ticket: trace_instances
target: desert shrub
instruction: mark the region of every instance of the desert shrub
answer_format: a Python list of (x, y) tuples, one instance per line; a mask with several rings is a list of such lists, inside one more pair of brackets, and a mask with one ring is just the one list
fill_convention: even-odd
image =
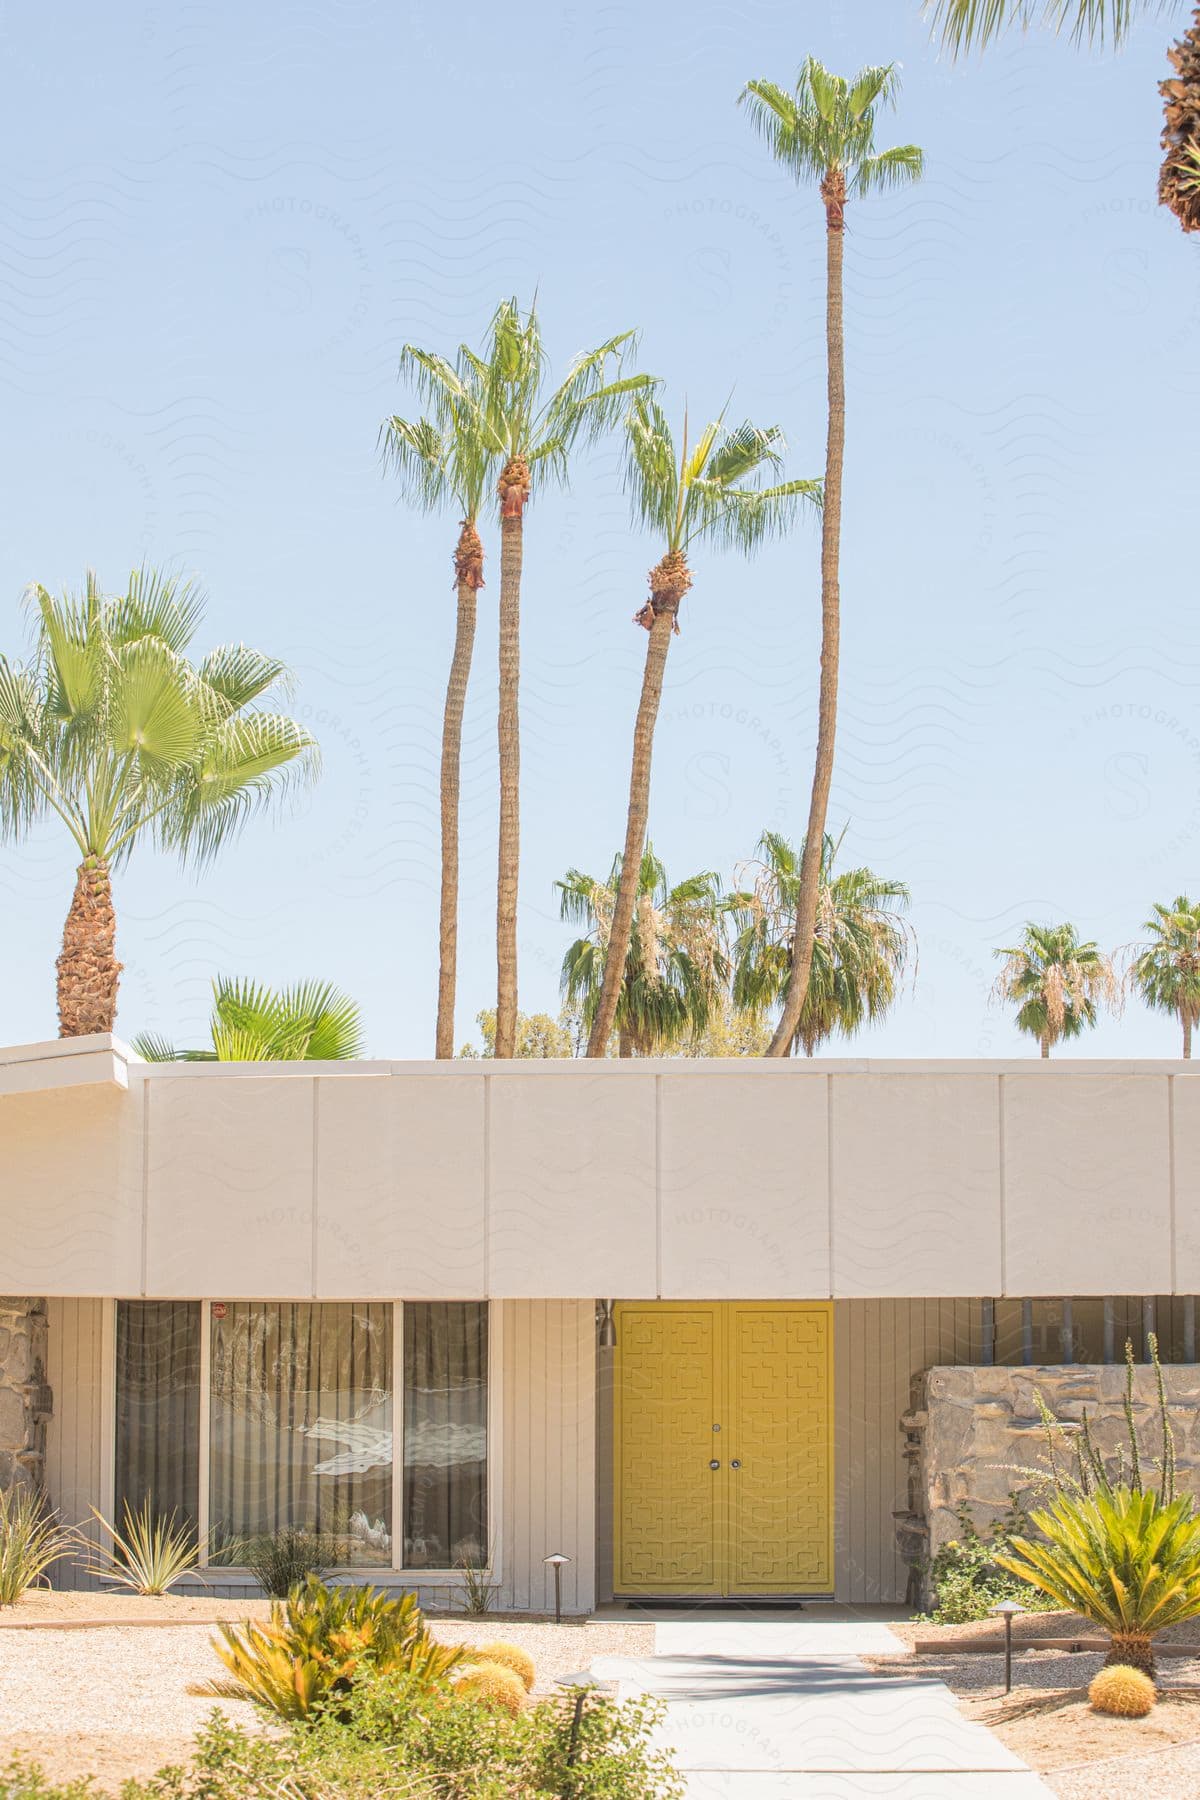
[(1104, 1668), (1095, 1676), (1088, 1689), (1089, 1701), (1093, 1710), (1113, 1716), (1138, 1718), (1147, 1716), (1156, 1704), (1156, 1692), (1154, 1682), (1141, 1670), (1122, 1665), (1112, 1665)]
[(453, 1681), (453, 1694), (456, 1699), (468, 1699), (479, 1704), (500, 1708), (514, 1715), (522, 1711), (525, 1705), (526, 1689), (520, 1676), (513, 1670), (497, 1663), (482, 1660), (468, 1667), (463, 1674)]
[(998, 1603), (1014, 1599), (1030, 1610), (1049, 1610), (1054, 1604), (1024, 1581), (1002, 1567), (996, 1559), (1027, 1526), (1025, 1515), (1014, 1498), (1006, 1516), (992, 1523), (985, 1537), (976, 1526), (966, 1501), (957, 1510), (961, 1535), (942, 1547), (932, 1561), (929, 1572), (934, 1604), (930, 1617), (938, 1624), (955, 1624), (984, 1619)]
[(39, 1492), (23, 1483), (0, 1491), (0, 1606), (15, 1605), (27, 1588), (39, 1581), (54, 1563), (69, 1553), (73, 1544), (73, 1535), (63, 1529)]
[(472, 1651), (471, 1656), (477, 1656), (480, 1661), (498, 1664), (511, 1670), (519, 1676), (527, 1693), (532, 1690), (536, 1677), (536, 1667), (533, 1657), (521, 1647), (503, 1640), (495, 1640), (479, 1647), (478, 1651)]
[(107, 1583), (127, 1587), (141, 1595), (160, 1596), (168, 1592), (178, 1579), (199, 1564), (199, 1545), (193, 1528), (173, 1512), (168, 1516), (153, 1514), (149, 1495), (136, 1511), (126, 1502), (120, 1531), (93, 1508), (93, 1516), (110, 1540), (99, 1545), (85, 1539), (87, 1570)]
[(439, 1800), (647, 1800), (681, 1800), (684, 1789), (665, 1752), (652, 1745), (651, 1734), (663, 1715), (662, 1704), (645, 1698), (627, 1701), (591, 1700), (582, 1717), (574, 1767), (567, 1767), (572, 1707), (553, 1700), (530, 1703), (518, 1714), (465, 1700), (446, 1705), (407, 1677), (387, 1676), (357, 1680), (339, 1719), (318, 1719), (311, 1732), (324, 1768), (334, 1765), (345, 1743), (389, 1747), (397, 1765), (429, 1781)]
[(304, 1719), (320, 1708), (335, 1708), (361, 1672), (403, 1672), (424, 1688), (440, 1684), (462, 1660), (462, 1651), (437, 1644), (429, 1632), (413, 1594), (391, 1598), (371, 1588), (329, 1589), (312, 1574), (282, 1602), (274, 1601), (268, 1625), (219, 1626), (223, 1641), (213, 1645), (238, 1686), (251, 1698), (287, 1719)]
[(277, 1532), (252, 1536), (242, 1541), (237, 1548), (240, 1558), (253, 1574), (268, 1597), (285, 1600), (297, 1584), (303, 1584), (309, 1575), (322, 1575), (338, 1565), (347, 1553), (344, 1540), (331, 1533), (312, 1531), (297, 1527), (287, 1527)]
[(462, 1592), (464, 1608), (469, 1615), (478, 1617), (485, 1616), (491, 1612), (495, 1598), (496, 1588), (491, 1578), (490, 1563), (465, 1556), (460, 1558), (456, 1566), (462, 1575)]

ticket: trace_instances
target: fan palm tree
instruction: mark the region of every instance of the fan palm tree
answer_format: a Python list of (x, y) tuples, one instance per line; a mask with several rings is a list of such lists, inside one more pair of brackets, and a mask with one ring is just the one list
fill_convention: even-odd
[(211, 1048), (179, 1051), (151, 1033), (134, 1037), (132, 1048), (147, 1062), (348, 1060), (361, 1056), (364, 1043), (359, 1005), (329, 983), (307, 982), (277, 991), (250, 981), (219, 977), (213, 984), (213, 1004), (210, 1022)]
[(80, 859), (56, 970), (61, 1037), (113, 1030), (119, 977), (111, 878), (144, 836), (200, 865), (215, 857), (254, 811), (276, 799), (289, 780), (316, 772), (316, 742), (296, 720), (258, 705), (287, 682), (283, 663), (239, 644), (219, 647), (194, 666), (185, 655), (204, 611), (199, 588), (144, 567), (131, 575), (126, 593), (107, 599), (90, 572), (82, 596), (54, 598), (42, 587), (31, 588), (29, 600), (37, 628), (33, 655), (24, 666), (0, 657), (0, 835), (19, 838), (37, 821), (54, 815), (67, 828)]
[[(720, 1010), (731, 972), (724, 940), (721, 889), (717, 874), (706, 870), (672, 886), (650, 844), (640, 858), (635, 915), (624, 957), (624, 977), (619, 989), (615, 1020), (620, 1056), (656, 1054), (704, 1031)], [(573, 868), (558, 884), (562, 919), (586, 926), (586, 934), (568, 946), (562, 965), (562, 993), (568, 1008), (577, 1008), (593, 1035), (608, 968), (612, 965), (612, 927), (619, 895), (623, 858), (616, 856), (606, 883)]]
[(998, 998), (1017, 1003), (1017, 1029), (1038, 1039), (1042, 1058), (1048, 1058), (1055, 1042), (1078, 1037), (1096, 1024), (1100, 1005), (1116, 1005), (1119, 991), (1112, 966), (1093, 941), (1081, 942), (1072, 923), (1046, 926), (1027, 923), (1020, 944), (995, 950), (995, 954), (1006, 959), (993, 989)]
[(746, 422), (733, 429), (724, 428), (724, 414), (707, 425), (692, 445), (685, 411), (681, 444), (677, 451), (668, 420), (653, 395), (638, 395), (627, 416), (627, 482), (635, 515), (663, 542), (663, 553), (649, 573), (649, 597), (634, 618), (648, 633), (640, 699), (635, 721), (625, 843), (616, 871), (618, 878), (601, 985), (589, 1038), (588, 1056), (604, 1056), (616, 1022), (639, 893), (648, 817), (653, 742), (670, 642), (678, 630), (678, 610), (693, 581), (689, 553), (694, 543), (709, 544), (751, 554), (772, 534), (786, 530), (802, 503), (820, 503), (820, 483), (808, 479), (762, 485), (762, 474), (779, 470), (785, 445), (779, 426), (762, 428)]
[(845, 425), (843, 306), (843, 251), (845, 208), (850, 199), (917, 180), (923, 172), (923, 153), (913, 144), (875, 150), (876, 113), (894, 102), (899, 82), (895, 65), (865, 67), (850, 80), (831, 74), (811, 55), (802, 65), (794, 92), (765, 80), (749, 81), (740, 99), (774, 156), (801, 182), (817, 184), (826, 217), (827, 436), (821, 555), (821, 656), (816, 754), (797, 905), (795, 944), (786, 996), (768, 1054), (787, 1055), (796, 1038), (809, 983), (829, 796), (834, 765), (840, 648), (840, 543)]
[[(906, 965), (911, 937), (899, 916), (908, 909), (909, 891), (904, 883), (883, 878), (864, 866), (835, 873), (834, 865), (842, 840), (826, 834), (820, 865), (820, 886), (809, 981), (792, 1047), (810, 1056), (836, 1032), (849, 1039), (864, 1023), (882, 1018), (893, 1004)], [(782, 835), (767, 831), (759, 842), (759, 860), (738, 873), (752, 875), (751, 883), (728, 896), (726, 904), (737, 926), (733, 950), (733, 1005), (759, 1018), (781, 1005), (790, 979), (802, 858)]]
[(1182, 1057), (1190, 1060), (1193, 1029), (1200, 1017), (1200, 905), (1180, 894), (1169, 907), (1154, 903), (1153, 915), (1143, 926), (1150, 939), (1137, 953), (1129, 971), (1128, 982), (1150, 1009), (1175, 1015), (1182, 1026)]
[(435, 1047), (437, 1058), (453, 1057), (457, 953), (461, 752), (464, 710), (475, 639), (478, 590), (484, 585), (482, 545), (477, 522), (496, 471), (497, 454), (488, 432), (485, 403), (489, 382), (465, 348), (461, 347), (454, 365), (433, 353), (407, 344), (401, 353), (400, 372), (411, 377), (431, 414), (413, 421), (393, 415), (380, 432), (385, 461), (399, 475), (406, 497), (428, 513), (452, 506), (462, 515), (455, 549), (456, 631), (443, 712), (440, 778), (441, 852), (438, 994)]
[(497, 902), (497, 956), (496, 1057), (509, 1058), (515, 1054), (517, 1018), (517, 916), (519, 857), (519, 646), (524, 511), (536, 483), (546, 479), (566, 480), (571, 451), (580, 439), (592, 439), (615, 422), (628, 395), (653, 386), (653, 377), (621, 374), (622, 360), (634, 347), (634, 332), (625, 331), (575, 359), (561, 385), (547, 392), (547, 362), (536, 305), (523, 314), (514, 298), (501, 304), (491, 321), (484, 357), (474, 365), (484, 387), (488, 447), (497, 459), (501, 541), (498, 740), (500, 800)]
[[(928, 0), (926, 10), (942, 43), (956, 55), (989, 42), (1011, 24), (1024, 28), (1037, 21), (1057, 31), (1069, 25), (1075, 42), (1122, 44), (1136, 19), (1184, 8), (1183, 0), (1049, 0)], [(1159, 181), (1159, 201), (1175, 213), (1184, 231), (1200, 230), (1200, 6), (1196, 6), (1190, 26), (1166, 55), (1176, 74), (1160, 83), (1165, 118), (1161, 142), (1164, 155)]]

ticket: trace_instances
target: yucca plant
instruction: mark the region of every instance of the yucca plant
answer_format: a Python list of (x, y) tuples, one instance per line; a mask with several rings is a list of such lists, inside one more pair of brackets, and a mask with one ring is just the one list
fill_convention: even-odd
[(405, 1674), (427, 1688), (437, 1688), (464, 1657), (462, 1649), (439, 1645), (428, 1630), (414, 1594), (391, 1598), (370, 1587), (330, 1590), (313, 1574), (283, 1602), (274, 1602), (268, 1625), (219, 1626), (222, 1641), (213, 1640), (218, 1655), (244, 1694), (285, 1719), (308, 1719), (318, 1708), (343, 1717), (338, 1697), (350, 1694), (356, 1674), (367, 1668), (378, 1674)]
[(1200, 1525), (1190, 1496), (1164, 1501), (1157, 1492), (1122, 1485), (1085, 1496), (1062, 1493), (1047, 1507), (1030, 1514), (1045, 1543), (1017, 1536), (994, 1558), (999, 1566), (1033, 1586), (1066, 1609), (1083, 1615), (1108, 1631), (1112, 1639), (1106, 1661), (1154, 1673), (1152, 1637), (1167, 1627), (1200, 1615)]
[(169, 1515), (155, 1514), (148, 1494), (136, 1510), (125, 1502), (121, 1530), (109, 1522), (93, 1507), (92, 1515), (111, 1541), (98, 1544), (80, 1534), (79, 1540), (87, 1547), (87, 1571), (108, 1583), (126, 1587), (144, 1596), (164, 1596), (182, 1575), (197, 1567), (201, 1547), (192, 1525), (173, 1512)]
[(0, 1492), (0, 1607), (15, 1605), (27, 1588), (39, 1582), (53, 1564), (70, 1553), (74, 1542), (72, 1534), (61, 1527), (42, 1494), (24, 1483)]

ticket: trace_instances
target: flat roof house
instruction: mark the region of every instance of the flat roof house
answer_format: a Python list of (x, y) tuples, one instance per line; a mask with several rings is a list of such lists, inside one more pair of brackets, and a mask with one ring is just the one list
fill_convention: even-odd
[[(1006, 1450), (1028, 1461), (1038, 1385), (1060, 1409), (1117, 1407), (1126, 1337), (1140, 1360), (1158, 1332), (1174, 1407), (1194, 1405), (1195, 1291), (1200, 1289), (1200, 1074), (1183, 1062), (622, 1061), (145, 1065), (109, 1036), (0, 1050), (0, 1349), (0, 1473), (39, 1479), (68, 1523), (143, 1500), (187, 1516), (212, 1542), (294, 1524), (337, 1532), (350, 1567), (448, 1601), (465, 1561), (489, 1565), (504, 1607), (542, 1611), (553, 1601), (547, 1556), (566, 1554), (564, 1605), (579, 1612), (613, 1596), (782, 1596), (896, 1602), (913, 1593), (911, 1566), (964, 1500), (1000, 1507)], [(208, 1579), (233, 1592), (249, 1577), (224, 1565)]]

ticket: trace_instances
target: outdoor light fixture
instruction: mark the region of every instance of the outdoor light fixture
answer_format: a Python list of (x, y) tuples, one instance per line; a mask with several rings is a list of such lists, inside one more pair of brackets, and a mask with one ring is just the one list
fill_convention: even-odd
[(1005, 1629), (1005, 1694), (1010, 1693), (1012, 1684), (1012, 1629), (1014, 1617), (1024, 1613), (1027, 1609), (1014, 1600), (1007, 1600), (989, 1609), (991, 1616), (1003, 1617)]
[(582, 1671), (557, 1678), (556, 1685), (574, 1691), (574, 1707), (565, 1766), (569, 1768), (574, 1766), (578, 1750), (579, 1729), (588, 1692), (611, 1692), (617, 1684), (597, 1679), (588, 1671)]
[(553, 1567), (555, 1592), (555, 1623), (560, 1625), (562, 1621), (561, 1598), (562, 1568), (571, 1562), (571, 1558), (561, 1553), (554, 1553), (544, 1559), (545, 1566)]
[(616, 1348), (617, 1338), (613, 1313), (614, 1301), (601, 1299), (597, 1301), (598, 1348), (609, 1350)]

